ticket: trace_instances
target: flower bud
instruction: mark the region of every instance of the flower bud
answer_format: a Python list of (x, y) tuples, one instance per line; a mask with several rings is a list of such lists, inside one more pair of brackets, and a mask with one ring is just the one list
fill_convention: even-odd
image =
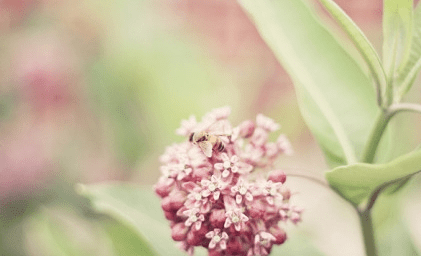
[(283, 243), (284, 243), (287, 238), (287, 235), (285, 231), (279, 227), (277, 226), (273, 226), (269, 229), (270, 233), (277, 239), (275, 241), (271, 241), (275, 244), (279, 245)]
[(291, 196), (291, 191), (288, 189), (283, 189), (281, 192), (282, 195), (284, 200), (289, 200)]
[(271, 180), (273, 182), (279, 182), (284, 183), (286, 181), (286, 177), (285, 173), (281, 170), (274, 170), (269, 173), (269, 177), (268, 180)]
[(184, 223), (182, 222), (174, 225), (171, 230), (171, 233), (173, 240), (177, 241), (181, 241), (185, 239), (187, 235), (187, 233), (189, 229), (189, 227), (186, 227)]
[(222, 252), (221, 252), (217, 250), (209, 250), (208, 255), (209, 256), (222, 256), (223, 255)]
[(208, 167), (202, 167), (194, 169), (192, 174), (193, 178), (199, 181), (203, 179), (205, 179), (209, 177), (210, 170), (212, 170), (212, 168)]
[(230, 255), (242, 255), (243, 249), (246, 249), (242, 247), (246, 246), (245, 245), (239, 242), (238, 239), (237, 240), (235, 236), (234, 238), (229, 240), (227, 244), (227, 254)]
[(165, 197), (161, 202), (161, 206), (164, 211), (170, 211), (172, 210), (171, 205), (171, 198), (169, 197)]
[(172, 192), (171, 192), (169, 196), (168, 196), (170, 199), (170, 203), (171, 207), (173, 210), (177, 210), (183, 206), (186, 199), (186, 193), (179, 190), (177, 190)]
[(248, 208), (249, 214), (251, 218), (262, 218), (265, 212), (266, 206), (265, 208), (266, 203), (265, 205), (261, 200), (254, 200), (249, 206)]
[(157, 194), (162, 198), (166, 197), (171, 191), (174, 183), (169, 180), (165, 180), (158, 182), (154, 187), (156, 194)]
[(171, 221), (175, 221), (177, 218), (177, 216), (175, 212), (173, 211), (164, 211), (164, 214), (166, 218), (167, 219)]
[(198, 231), (194, 228), (190, 229), (190, 230), (187, 235), (187, 241), (190, 245), (195, 246), (202, 245), (202, 243), (206, 243), (208, 242), (205, 236), (209, 231), (209, 228), (205, 225), (201, 225), (201, 227)]
[(245, 120), (247, 121), (243, 121), (239, 126), (239, 135), (244, 138), (249, 138), (254, 133), (255, 127), (255, 123), (250, 120)]
[(224, 225), (225, 219), (226, 221), (225, 210), (223, 209), (217, 209), (219, 210), (214, 210), (210, 215), (210, 221), (211, 225), (215, 227), (216, 228), (220, 228), (222, 229)]

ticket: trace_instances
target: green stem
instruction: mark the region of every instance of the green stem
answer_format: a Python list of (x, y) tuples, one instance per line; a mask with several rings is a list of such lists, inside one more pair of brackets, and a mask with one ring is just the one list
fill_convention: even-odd
[(366, 255), (369, 256), (377, 256), (376, 244), (375, 243), (373, 226), (370, 211), (358, 211), (359, 216), (362, 229), (362, 231), (365, 247)]
[(394, 104), (389, 107), (391, 115), (403, 111), (407, 111), (412, 112), (421, 113), (421, 105), (412, 103), (397, 103), (399, 104)]
[(392, 115), (388, 110), (381, 110), (376, 120), (373, 128), (370, 134), (369, 139), (364, 149), (361, 159), (362, 162), (367, 163), (372, 163), (374, 158), (375, 154), (377, 148), (384, 131)]
[(365, 147), (361, 158), (361, 162), (368, 163), (372, 163), (375, 156), (376, 150), (379, 144), (381, 138), (388, 123), (393, 116), (397, 113), (406, 111), (411, 112), (421, 113), (421, 105), (417, 104), (409, 103), (396, 103), (398, 104), (393, 104), (386, 109), (382, 109), (377, 117), (373, 128), (370, 134), (369, 139)]

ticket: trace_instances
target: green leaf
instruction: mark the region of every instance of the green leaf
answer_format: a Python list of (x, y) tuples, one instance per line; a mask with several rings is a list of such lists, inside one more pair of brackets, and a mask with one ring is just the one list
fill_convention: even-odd
[(343, 10), (332, 0), (319, 0), (327, 10), (335, 19), (348, 35), (352, 41), (355, 46), (359, 51), (366, 63), (377, 86), (379, 86), (384, 93), (386, 86), (386, 78), (381, 61), (375, 49), (361, 30)]
[(367, 198), (372, 193), (381, 186), (385, 185), (388, 183), (401, 181), (410, 176), (415, 174), (421, 170), (421, 149), (407, 154), (396, 159), (386, 164), (370, 164), (360, 163), (347, 166), (338, 167), (326, 173), (326, 177), (330, 185), (346, 199), (357, 205)]
[[(171, 237), (171, 232), (169, 223), (164, 217), (160, 204), (159, 199), (153, 192), (153, 188), (144, 189), (134, 186), (125, 185), (117, 184), (80, 185), (77, 186), (77, 190), (81, 195), (85, 196), (91, 200), (93, 206), (98, 212), (106, 214), (120, 221), (126, 225), (133, 228), (140, 236), (144, 238), (156, 254), (149, 255), (159, 255), (164, 256), (168, 255), (177, 256), (183, 256), (188, 255), (176, 247), (174, 242)], [(196, 251), (195, 255), (207, 255), (202, 251)]]
[(401, 84), (400, 87), (400, 92), (398, 96), (402, 97), (402, 96), (408, 92), (412, 85), (418, 73), (421, 68), (421, 8), (419, 4), (415, 9), (413, 16), (413, 33), (412, 40), (409, 57), (404, 69), (400, 72), (399, 76), (399, 80)]
[(397, 220), (393, 226), (389, 227), (389, 229), (384, 231), (380, 233), (379, 237), (380, 243), (379, 249), (382, 256), (392, 256), (396, 255), (411, 256), (416, 256), (421, 255), (419, 251), (416, 247), (411, 236), (410, 236), (408, 227), (404, 220)]
[[(25, 246), (27, 251), (31, 252), (30, 255), (48, 255), (67, 256), (78, 255), (83, 256), (96, 255), (113, 256), (112, 246), (111, 246), (104, 230), (94, 221), (91, 222), (79, 215), (73, 212), (71, 208), (44, 208), (34, 214), (25, 222), (24, 231)], [(99, 244), (102, 246), (97, 246)]]
[(130, 255), (145, 256), (152, 255), (156, 255), (156, 252), (152, 251), (149, 245), (142, 239), (139, 236), (132, 228), (125, 225), (115, 220), (110, 218), (111, 219), (101, 220), (102, 225), (107, 232), (108, 236), (112, 242), (114, 246), (115, 255), (122, 256)]
[(377, 110), (375, 93), (368, 78), (352, 57), (343, 48), (327, 29), (319, 22), (314, 13), (302, 0), (258, 0), (240, 0), (243, 6), (255, 23), (257, 28), (260, 33), (294, 81), (301, 111), (306, 122), (313, 133), (325, 154), (328, 164), (332, 167), (352, 163), (359, 157), (375, 118)]
[(413, 20), (413, 0), (384, 0), (383, 15), (383, 34), (384, 38), (383, 45), (383, 57), (388, 76), (394, 79), (395, 72), (403, 68), (407, 61), (410, 53), (412, 36), (413, 23), (412, 18)]

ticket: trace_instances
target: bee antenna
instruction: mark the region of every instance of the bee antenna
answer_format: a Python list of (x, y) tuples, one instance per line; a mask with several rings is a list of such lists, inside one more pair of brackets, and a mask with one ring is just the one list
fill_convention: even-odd
[(193, 140), (194, 133), (191, 133), (189, 136), (189, 141), (192, 142)]

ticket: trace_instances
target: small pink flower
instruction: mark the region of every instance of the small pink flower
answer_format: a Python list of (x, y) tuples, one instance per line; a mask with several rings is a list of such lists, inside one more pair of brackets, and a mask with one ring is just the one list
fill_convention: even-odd
[(245, 121), (244, 121), (238, 126), (239, 130), (239, 135), (243, 138), (248, 138), (253, 135), (255, 129), (255, 125), (251, 120), (247, 120)]
[(188, 120), (182, 120), (181, 125), (181, 127), (176, 130), (176, 134), (183, 136), (188, 136), (193, 132), (197, 125), (197, 122), (195, 116), (191, 115)]
[(239, 179), (236, 185), (232, 186), (231, 189), (232, 193), (234, 193), (236, 201), (237, 204), (241, 204), (244, 196), (247, 201), (252, 201), (253, 199), (253, 197), (249, 190), (250, 186), (251, 185), (244, 180), (245, 179), (240, 178)]
[(199, 230), (201, 227), (202, 223), (205, 219), (203, 214), (201, 214), (199, 208), (193, 208), (191, 209), (185, 210), (183, 213), (184, 216), (188, 217), (186, 221), (185, 222), (185, 226), (192, 226), (193, 223), (194, 225), (196, 230)]
[(281, 201), (283, 200), (283, 196), (281, 192), (281, 189), (282, 183), (278, 182), (275, 183), (270, 180), (269, 181), (263, 180), (265, 181), (261, 181), (259, 186), (262, 194), (265, 198), (267, 202), (271, 205), (275, 204), (274, 200), (277, 199)]
[(280, 151), (284, 153), (286, 155), (292, 155), (294, 152), (290, 142), (287, 137), (283, 134), (281, 134), (278, 138), (276, 143)]
[(203, 196), (203, 188), (193, 182), (185, 182), (182, 186), (183, 189), (188, 190), (186, 191), (190, 193), (187, 196), (187, 201), (186, 199), (185, 205), (189, 208), (195, 207), (200, 209), (202, 213), (207, 213), (210, 209), (210, 205), (207, 198)]
[(239, 160), (238, 156), (234, 155), (230, 158), (229, 157), (226, 153), (222, 153), (221, 156), (223, 162), (221, 163), (217, 163), (214, 165), (215, 169), (223, 171), (222, 172), (222, 176), (223, 178), (227, 178), (231, 173), (235, 173), (239, 172), (244, 173), (248, 173), (252, 170), (252, 166), (245, 163), (241, 163)]
[(204, 119), (209, 119), (216, 120), (227, 119), (231, 112), (231, 108), (228, 106), (224, 106), (226, 107), (217, 108), (208, 113), (204, 116)]
[(253, 254), (251, 255), (260, 256), (265, 256), (269, 254), (269, 250), (267, 249), (271, 248), (272, 244), (272, 242), (276, 240), (276, 239), (272, 234), (267, 232), (262, 231), (255, 235), (253, 250), (252, 248)]
[(234, 199), (232, 197), (226, 196), (224, 198), (225, 207), (227, 210), (225, 214), (226, 218), (227, 217), (224, 224), (224, 228), (227, 228), (231, 226), (231, 224), (234, 224), (234, 227), (236, 231), (240, 231), (241, 229), (244, 225), (244, 223), (248, 221), (250, 219), (243, 213), (243, 209), (238, 207), (235, 203)]
[(252, 144), (258, 147), (259, 147), (263, 146), (266, 143), (268, 138), (268, 134), (267, 130), (264, 129), (260, 127), (257, 127), (254, 132), (250, 140)]
[(262, 114), (258, 114), (256, 118), (256, 122), (257, 126), (258, 126), (268, 131), (268, 132), (272, 132), (278, 130), (280, 127), (280, 125), (274, 122), (274, 120), (270, 118), (265, 116)]
[(222, 180), (220, 176), (221, 175), (212, 175), (211, 178), (211, 180), (203, 180), (202, 179), (201, 184), (203, 188), (202, 195), (203, 197), (207, 197), (212, 194), (214, 200), (218, 200), (220, 195), (221, 191), (226, 185)]
[(205, 236), (206, 238), (211, 239), (211, 240), (209, 244), (209, 249), (214, 249), (217, 245), (221, 250), (225, 250), (227, 247), (227, 241), (229, 237), (228, 236), (226, 232), (220, 232), (222, 231), (218, 228), (216, 228), (212, 231), (208, 232)]

